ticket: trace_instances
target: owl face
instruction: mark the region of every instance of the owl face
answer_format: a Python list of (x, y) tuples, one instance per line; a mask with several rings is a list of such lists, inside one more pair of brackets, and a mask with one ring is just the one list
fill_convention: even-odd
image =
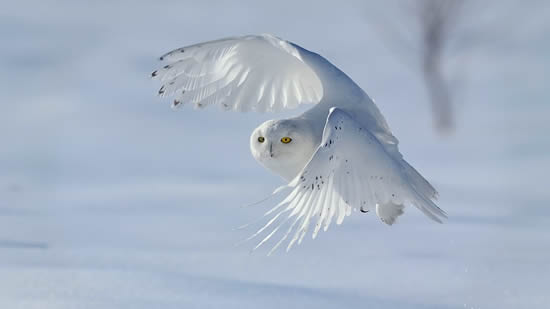
[(289, 181), (296, 176), (306, 164), (316, 148), (310, 129), (306, 128), (303, 124), (292, 119), (285, 120), (270, 120), (264, 123), (254, 130), (250, 139), (250, 146), (253, 157), (262, 165)]

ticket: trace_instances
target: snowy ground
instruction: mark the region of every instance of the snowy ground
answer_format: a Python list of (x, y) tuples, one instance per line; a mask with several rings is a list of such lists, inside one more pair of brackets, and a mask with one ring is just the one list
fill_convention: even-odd
[[(1, 4), (0, 29), (3, 45), (0, 51), (0, 265), (0, 308), (463, 308), (548, 308), (550, 304), (550, 190), (547, 176), (550, 171), (550, 107), (548, 89), (550, 42), (549, 6), (527, 13), (518, 6), (519, 26), (507, 39), (467, 50), (470, 75), (463, 104), (458, 108), (458, 130), (446, 140), (433, 133), (428, 107), (418, 76), (395, 60), (364, 22), (370, 7), (357, 0), (334, 7), (295, 1), (281, 4), (252, 2), (233, 6), (220, 2), (205, 3), (125, 1), (113, 2), (35, 1)], [(172, 48), (229, 35), (271, 32), (324, 55), (348, 73), (374, 97), (400, 142), (403, 154), (440, 190), (440, 206), (451, 215), (444, 226), (432, 223), (411, 208), (395, 227), (386, 227), (373, 216), (355, 214), (314, 241), (309, 240), (287, 254), (281, 252), (266, 258), (264, 249), (249, 255), (252, 244), (234, 245), (253, 231), (233, 229), (261, 215), (263, 208), (239, 208), (266, 195), (281, 182), (258, 165), (248, 152), (248, 137), (253, 128), (274, 115), (230, 114), (214, 110), (172, 112), (167, 102), (154, 97), (157, 85), (147, 77), (157, 64), (155, 57)]]

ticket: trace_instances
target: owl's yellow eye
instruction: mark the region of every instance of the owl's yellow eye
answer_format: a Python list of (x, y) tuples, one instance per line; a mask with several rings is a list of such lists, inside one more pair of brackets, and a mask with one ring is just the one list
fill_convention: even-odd
[(281, 137), (281, 142), (285, 144), (287, 144), (291, 142), (293, 140), (289, 137), (283, 137), (282, 139)]
[(261, 136), (259, 137), (258, 138), (258, 142), (263, 143), (265, 140), (265, 138)]

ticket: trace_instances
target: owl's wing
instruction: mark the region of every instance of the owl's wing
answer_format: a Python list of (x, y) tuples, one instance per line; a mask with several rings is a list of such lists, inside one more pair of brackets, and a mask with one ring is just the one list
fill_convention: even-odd
[(345, 217), (350, 215), (352, 209), (364, 212), (374, 210), (383, 222), (391, 225), (402, 212), (405, 205), (413, 205), (434, 221), (439, 222), (447, 215), (432, 201), (435, 197), (429, 186), (425, 186), (410, 177), (406, 167), (387, 152), (376, 137), (356, 122), (351, 116), (341, 109), (332, 108), (325, 124), (322, 142), (308, 163), (299, 174), (288, 186), (292, 190), (283, 201), (265, 214), (275, 216), (251, 238), (255, 237), (271, 226), (277, 226), (256, 247), (260, 246), (273, 236), (282, 226), (289, 225), (288, 229), (270, 253), (274, 250), (292, 234), (287, 250), (291, 248), (296, 241), (300, 243), (310, 227), (314, 226), (312, 235), (314, 239), (322, 226), (326, 232), (333, 219), (338, 224), (342, 223)]
[(305, 63), (297, 49), (292, 44), (270, 35), (260, 35), (229, 38), (202, 43), (177, 49), (166, 54), (159, 59), (166, 65), (152, 73), (152, 78), (160, 80), (163, 84), (158, 93), (161, 96), (174, 96), (173, 108), (190, 102), (199, 108), (211, 105), (217, 105), (227, 110), (248, 111), (276, 111), (288, 108), (294, 108), (303, 103), (318, 103), (323, 96), (323, 86), (319, 77), (309, 65)]
[(353, 80), (323, 57), (300, 46), (268, 34), (228, 38), (198, 44), (177, 49), (159, 57), (165, 66), (151, 73), (153, 79), (159, 80), (163, 83), (157, 94), (163, 97), (170, 96), (174, 98), (172, 106), (177, 108), (189, 102), (198, 108), (216, 104), (224, 110), (247, 111), (277, 111), (294, 108), (301, 104), (312, 103), (319, 103), (305, 113), (325, 117), (330, 107), (341, 107), (358, 116), (357, 120), (366, 128), (371, 131), (395, 158), (402, 157), (397, 148), (398, 141), (392, 134), (384, 118), (373, 101), (368, 96)]

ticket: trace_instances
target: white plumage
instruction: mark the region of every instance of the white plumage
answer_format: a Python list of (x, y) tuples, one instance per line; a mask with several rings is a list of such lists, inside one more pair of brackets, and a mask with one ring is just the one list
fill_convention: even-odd
[(277, 111), (287, 108), (296, 108), (298, 104), (319, 102), (323, 94), (323, 87), (320, 80), (311, 67), (304, 63), (296, 49), (291, 44), (271, 36), (249, 36), (223, 39), (194, 45), (178, 49), (164, 55), (160, 59), (169, 63), (160, 70), (152, 73), (166, 84), (158, 93), (162, 96), (175, 96), (175, 105), (188, 102), (193, 103), (198, 107), (210, 105), (218, 105), (228, 109), (242, 111)]
[(226, 110), (250, 111), (276, 111), (296, 107), (300, 104), (314, 103), (313, 107), (299, 116), (288, 119), (267, 121), (254, 130), (250, 139), (251, 153), (260, 164), (289, 181), (288, 185), (282, 187), (291, 191), (286, 198), (264, 215), (273, 217), (251, 238), (267, 233), (256, 248), (273, 238), (284, 226), (288, 226), (274, 246), (270, 253), (287, 240), (287, 251), (296, 243), (300, 243), (310, 228), (314, 239), (321, 228), (327, 230), (333, 220), (338, 224), (355, 209), (364, 212), (374, 211), (381, 220), (391, 226), (402, 212), (405, 205), (413, 205), (430, 218), (438, 222), (447, 215), (433, 203), (438, 193), (420, 174), (403, 159), (397, 147), (398, 141), (392, 134), (384, 118), (368, 95), (346, 75), (324, 58), (297, 45), (269, 35), (230, 38), (193, 45), (175, 50), (161, 57), (168, 64), (151, 75), (164, 83), (158, 95), (174, 97), (173, 108), (192, 102), (197, 109), (210, 105), (217, 105)]

